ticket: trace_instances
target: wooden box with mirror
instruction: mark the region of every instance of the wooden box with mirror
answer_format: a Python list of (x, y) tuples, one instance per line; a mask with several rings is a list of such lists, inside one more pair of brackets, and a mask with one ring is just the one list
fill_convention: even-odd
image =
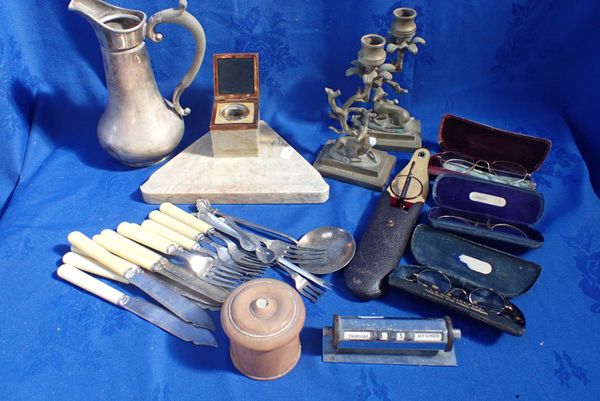
[(228, 53), (226, 54), (214, 54), (213, 59), (214, 83), (214, 101), (210, 126), (213, 156), (218, 157), (258, 157), (259, 137), (259, 78), (258, 53)]

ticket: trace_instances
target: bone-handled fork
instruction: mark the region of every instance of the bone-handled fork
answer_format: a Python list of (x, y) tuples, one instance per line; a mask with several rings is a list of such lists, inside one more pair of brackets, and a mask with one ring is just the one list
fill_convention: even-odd
[[(229, 293), (225, 289), (213, 285), (202, 280), (193, 273), (182, 267), (174, 265), (161, 255), (123, 236), (112, 230), (107, 229), (102, 231), (100, 235), (94, 235), (92, 240), (115, 255), (116, 255), (131, 263), (138, 265), (148, 270), (159, 274), (167, 279), (176, 283), (182, 288), (192, 293), (193, 296), (183, 295), (194, 300), (199, 297), (205, 303), (215, 303), (219, 304), (223, 302)], [(78, 251), (78, 253), (88, 256), (85, 252)]]
[(137, 224), (123, 222), (117, 228), (117, 232), (125, 237), (149, 247), (157, 251), (183, 262), (185, 266), (195, 273), (197, 277), (206, 282), (218, 286), (224, 286), (231, 285), (227, 279), (221, 277), (216, 260), (208, 256), (197, 254), (193, 254), (185, 250), (164, 237), (146, 229)]
[(237, 256), (244, 255), (251, 260), (264, 265), (265, 263), (261, 262), (256, 256), (249, 253), (244, 252), (227, 237), (217, 232), (213, 226), (201, 220), (170, 203), (166, 202), (161, 204), (159, 209), (163, 213), (199, 231), (207, 236), (213, 236), (226, 243), (229, 253), (235, 260)]
[[(241, 247), (246, 251), (256, 251), (257, 244), (246, 236), (245, 233), (238, 229), (237, 226), (232, 226), (221, 220), (217, 217), (203, 209), (198, 209), (199, 214), (202, 214), (203, 220), (216, 229), (232, 237), (237, 239)], [(163, 204), (166, 209), (170, 209), (173, 205), (167, 202), (162, 204), (160, 210), (168, 214), (167, 210), (163, 210)]]
[(326, 290), (315, 285), (308, 280), (303, 277), (299, 274), (283, 265), (278, 266), (283, 270), (293, 279), (295, 283), (295, 287), (299, 293), (308, 299), (313, 302), (317, 302), (320, 297), (324, 294)]
[[(209, 235), (213, 229), (209, 226), (197, 219), (197, 228), (191, 226), (160, 211), (156, 210), (149, 214), (149, 219), (180, 234), (202, 247), (206, 249), (202, 244), (209, 246), (216, 251), (218, 258), (226, 265), (246, 275), (253, 276), (261, 275), (264, 271), (264, 266), (259, 262), (238, 249), (236, 245), (229, 239), (226, 247), (212, 239)], [(204, 232), (199, 230), (198, 228), (205, 228)], [(195, 219), (192, 215), (188, 215), (193, 219)]]
[[(189, 252), (196, 253), (210, 257), (214, 259), (218, 259), (218, 255), (212, 251), (202, 247), (196, 242), (171, 229), (160, 224), (152, 220), (146, 220), (141, 223), (141, 227), (162, 236)], [(216, 266), (216, 270), (223, 274), (221, 276), (237, 280), (243, 279), (244, 275), (238, 271), (229, 268), (226, 264), (219, 260), (220, 263)]]

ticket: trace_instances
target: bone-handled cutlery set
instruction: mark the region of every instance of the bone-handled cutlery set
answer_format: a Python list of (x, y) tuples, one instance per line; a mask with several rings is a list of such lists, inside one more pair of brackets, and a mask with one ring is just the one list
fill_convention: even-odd
[[(314, 303), (330, 288), (331, 284), (309, 272), (307, 266), (331, 264), (331, 251), (326, 246), (303, 246), (291, 237), (218, 212), (205, 200), (198, 200), (198, 214), (189, 213), (170, 203), (163, 203), (140, 224), (121, 222), (115, 230), (107, 229), (89, 237), (76, 230), (67, 236), (72, 249), (63, 256), (63, 264), (58, 270), (59, 277), (135, 314), (180, 338), (198, 345), (217, 346), (213, 332), (215, 323), (207, 310), (218, 310), (231, 292), (241, 284), (262, 276), (268, 267), (278, 267), (293, 281), (297, 292)], [(151, 297), (157, 304), (127, 295), (91, 275), (135, 286)]]

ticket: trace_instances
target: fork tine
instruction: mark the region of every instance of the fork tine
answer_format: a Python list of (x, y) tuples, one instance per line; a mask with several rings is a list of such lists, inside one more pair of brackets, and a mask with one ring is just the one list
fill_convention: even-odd
[(243, 258), (232, 257), (233, 260), (237, 265), (249, 268), (257, 269), (264, 268), (264, 264), (260, 263), (253, 262)]
[(249, 255), (244, 255), (236, 259), (236, 258), (233, 259), (252, 266), (256, 266), (261, 267), (265, 265), (264, 263), (255, 258), (249, 257)]
[(237, 269), (242, 271), (249, 272), (262, 272), (266, 269), (263, 267), (251, 267), (243, 265), (237, 264)]
[(290, 254), (285, 254), (284, 256), (286, 259), (304, 261), (310, 263), (310, 262), (317, 263), (323, 263), (327, 261), (327, 257), (307, 257)]
[(233, 275), (227, 272), (219, 270), (220, 269), (213, 269), (215, 270), (211, 270), (211, 273), (218, 277), (230, 279), (235, 280), (239, 280), (242, 276), (241, 274), (235, 275)]
[(305, 289), (313, 294), (318, 297), (321, 296), (325, 293), (325, 291), (318, 289), (314, 286), (313, 286), (309, 283), (308, 283), (305, 288)]
[(262, 271), (254, 271), (244, 272), (244, 276), (248, 276), (255, 277), (260, 276), (264, 274), (264, 270), (260, 270)]
[(308, 293), (303, 289), (297, 291), (299, 292), (299, 293), (308, 299), (313, 302), (317, 302), (318, 299), (312, 295)]
[(229, 291), (230, 289), (234, 288), (239, 284), (235, 283), (230, 283), (221, 281), (214, 278), (208, 277), (206, 277), (202, 279), (210, 284), (215, 285), (213, 286), (221, 287), (226, 290)]
[(284, 251), (287, 253), (295, 254), (299, 255), (316, 256), (322, 256), (327, 255), (327, 252), (315, 251), (316, 252), (310, 251), (298, 250), (296, 249), (288, 248)]
[(284, 252), (287, 255), (293, 255), (298, 257), (309, 258), (323, 258), (327, 257), (327, 253), (313, 253), (301, 252), (290, 250), (288, 250)]
[(290, 249), (292, 249), (304, 252), (326, 252), (327, 250), (328, 249), (320, 248), (307, 247), (295, 245), (293, 245), (292, 244), (287, 247)]
[(234, 280), (226, 278), (216, 275), (212, 272), (207, 275), (209, 279), (219, 283), (221, 283), (217, 285), (231, 285), (235, 286), (239, 284), (239, 280)]
[(243, 274), (244, 273), (240, 272), (236, 264), (234, 263), (225, 264), (221, 263), (218, 267), (219, 270), (233, 274), (238, 276), (242, 276)]
[(210, 277), (211, 277), (229, 281), (230, 282), (234, 282), (239, 281), (239, 277), (234, 276), (232, 277), (225, 273), (218, 270), (211, 270), (207, 272)]

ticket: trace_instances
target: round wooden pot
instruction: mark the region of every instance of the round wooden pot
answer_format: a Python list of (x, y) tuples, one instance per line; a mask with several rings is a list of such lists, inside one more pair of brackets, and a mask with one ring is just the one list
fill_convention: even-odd
[(280, 281), (272, 279), (256, 279), (243, 284), (230, 293), (221, 309), (221, 320), (223, 328), (230, 341), (230, 355), (233, 363), (240, 372), (251, 378), (259, 380), (271, 380), (279, 378), (291, 371), (299, 359), (301, 350), (299, 335), (305, 320), (305, 309), (302, 299), (292, 287)]

